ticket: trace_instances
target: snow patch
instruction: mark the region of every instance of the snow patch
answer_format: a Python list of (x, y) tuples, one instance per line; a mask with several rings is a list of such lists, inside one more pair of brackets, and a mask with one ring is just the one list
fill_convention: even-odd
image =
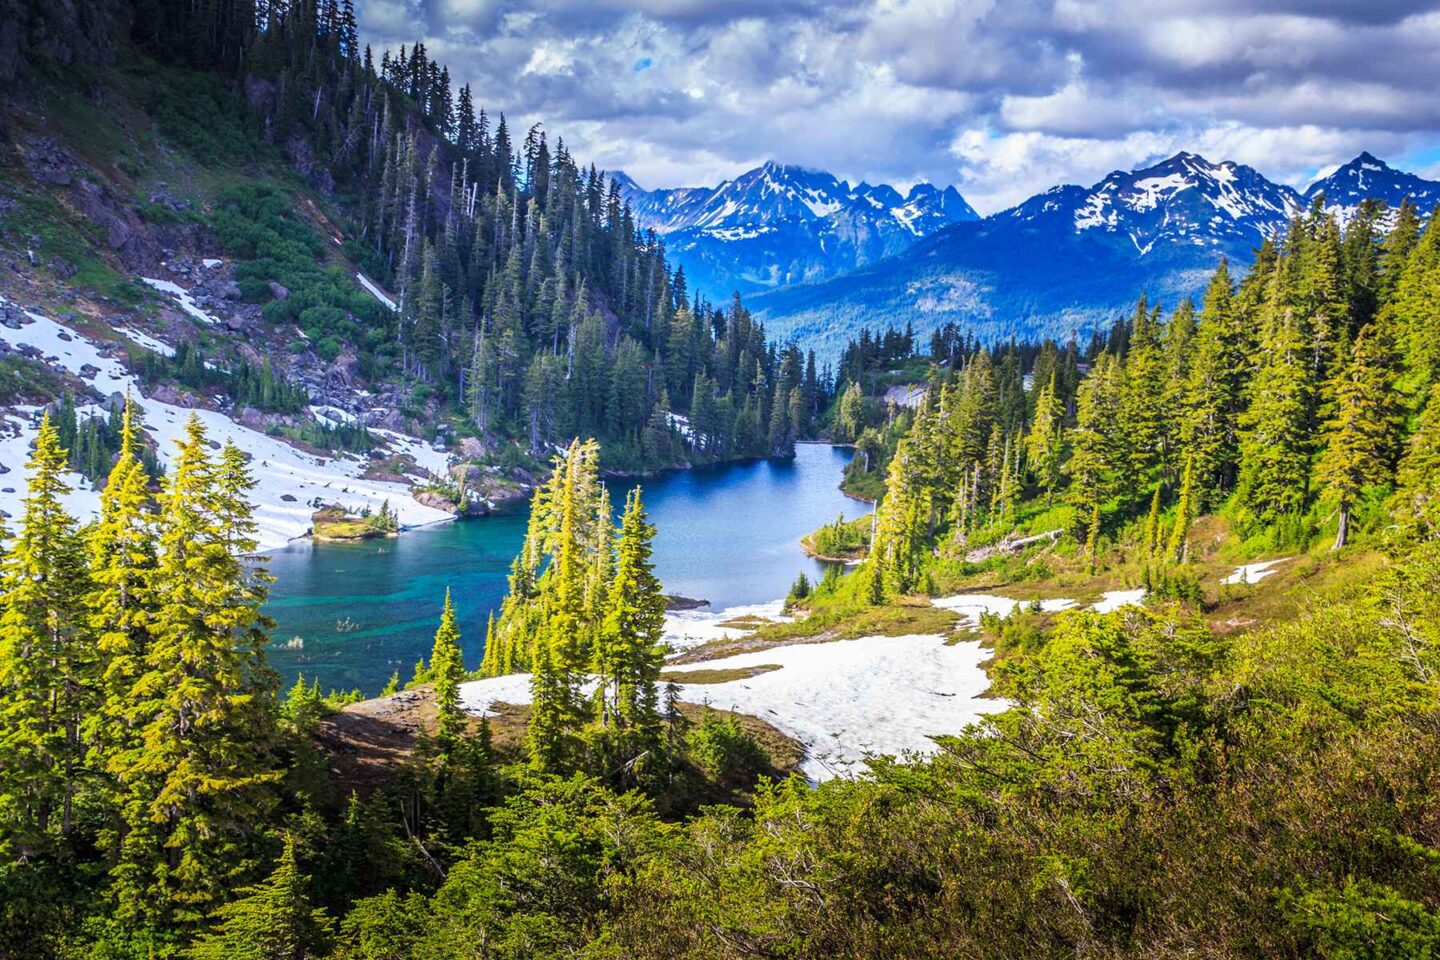
[(183, 311), (194, 319), (212, 325), (217, 324), (218, 320), (199, 307), (192, 297), (190, 293), (171, 281), (141, 277), (141, 281), (158, 291), (167, 294), (180, 306)]
[(114, 330), (138, 345), (155, 353), (168, 357), (173, 357), (175, 353), (175, 348), (156, 339), (140, 331), (128, 328), (115, 327)]
[(1093, 605), (1092, 610), (1099, 613), (1109, 613), (1126, 606), (1140, 605), (1146, 595), (1146, 590), (1142, 588), (1129, 590), (1109, 591), (1102, 594), (1102, 599)]
[(736, 226), (734, 227), (716, 228), (705, 231), (707, 236), (723, 241), (729, 242), (752, 239), (774, 231), (772, 227), (764, 226), (752, 227)]
[[(1098, 192), (1089, 196), (1084, 204), (1075, 211), (1074, 226), (1077, 233), (1095, 227), (1114, 227), (1118, 221), (1116, 212), (1112, 209), (1107, 215), (1106, 210), (1110, 203), (1109, 194)], [(1046, 210), (1053, 209), (1051, 201), (1046, 206)]]
[[(745, 713), (764, 720), (807, 747), (801, 771), (814, 782), (863, 772), (866, 755), (931, 754), (937, 749), (933, 736), (958, 734), (981, 716), (1007, 708), (1005, 700), (978, 698), (990, 684), (980, 665), (990, 654), (972, 640), (948, 644), (940, 634), (894, 637), (871, 637), (818, 644), (795, 644), (710, 661), (666, 667), (673, 671), (742, 669), (770, 665), (781, 668), (720, 684), (678, 684), (680, 700)], [(462, 704), (472, 713), (482, 713), (498, 702), (525, 704), (531, 701), (528, 673), (464, 683), (460, 689)]]
[(718, 640), (736, 639), (750, 633), (752, 629), (721, 626), (725, 622), (743, 618), (757, 618), (778, 622), (792, 622), (793, 618), (782, 615), (783, 601), (776, 600), (770, 603), (734, 606), (718, 611), (695, 610), (668, 612), (664, 618), (663, 639), (673, 650), (685, 650)]
[(362, 273), (357, 272), (355, 276), (360, 285), (370, 293), (391, 311), (398, 311), (398, 304), (380, 289), (375, 283)]
[[(354, 510), (375, 509), (388, 500), (406, 527), (453, 519), (450, 514), (417, 503), (404, 484), (361, 479), (368, 463), (355, 456), (326, 457), (309, 454), (278, 439), (239, 425), (219, 412), (175, 406), (144, 396), (140, 386), (119, 361), (103, 354), (97, 345), (70, 328), (33, 312), (25, 313), (32, 322), (18, 331), (0, 327), (0, 338), (14, 346), (32, 345), (51, 363), (75, 375), (87, 364), (99, 371), (88, 381), (103, 396), (129, 393), (141, 410), (146, 432), (154, 438), (161, 461), (170, 463), (190, 415), (198, 416), (212, 441), (222, 444), (229, 440), (250, 455), (250, 469), (258, 484), (253, 492), (260, 550), (273, 549), (309, 532), (313, 501), (339, 503)], [(25, 489), (24, 467), (39, 424), (33, 409), (28, 418), (5, 417), (7, 437), (0, 441), (0, 464), (10, 470), (0, 481), (0, 509), (19, 517)], [(83, 521), (98, 512), (98, 496), (78, 475), (69, 481), (78, 488), (66, 505)], [(396, 444), (418, 452), (417, 463), (430, 470), (438, 457), (418, 440), (387, 431), (376, 431), (396, 439)]]
[(1278, 571), (1272, 568), (1293, 558), (1286, 557), (1238, 566), (1232, 574), (1221, 579), (1221, 584), (1232, 585), (1246, 583), (1254, 583)]
[(1131, 196), (1128, 204), (1133, 210), (1142, 211), (1153, 209), (1158, 206), (1162, 199), (1167, 199), (1177, 193), (1194, 185), (1184, 174), (1177, 173), (1166, 176), (1146, 178), (1135, 182), (1133, 188), (1136, 194)]
[[(935, 599), (932, 605), (957, 613), (961, 618), (961, 628), (977, 628), (982, 614), (990, 614), (1006, 618), (1021, 607), (1030, 605), (1033, 601), (1019, 600), (995, 595), (964, 594)], [(1074, 608), (1077, 602), (1067, 598), (1052, 598), (1039, 601), (1041, 609), (1046, 612), (1056, 612)]]

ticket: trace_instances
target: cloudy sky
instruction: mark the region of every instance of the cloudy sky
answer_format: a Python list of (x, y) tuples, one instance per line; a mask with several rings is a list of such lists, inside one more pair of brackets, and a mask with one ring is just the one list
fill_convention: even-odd
[(1272, 178), (1298, 185), (1365, 149), (1416, 172), (1440, 177), (1440, 0), (888, 0), (356, 0), (364, 38), (378, 49), (420, 39), (491, 112), (504, 111), (517, 128), (540, 120), (584, 161), (628, 172), (645, 187), (712, 184), (770, 159), (824, 169), (854, 181), (955, 183), (982, 214), (1004, 208), (1058, 182), (1092, 183), (1114, 168), (1133, 168), (1183, 149), (1251, 164)]

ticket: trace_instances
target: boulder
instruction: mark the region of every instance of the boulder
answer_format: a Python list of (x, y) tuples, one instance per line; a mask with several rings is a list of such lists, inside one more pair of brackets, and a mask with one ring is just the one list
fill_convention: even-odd
[(290, 291), (285, 286), (275, 281), (269, 281), (268, 286), (270, 292), (273, 298), (279, 300), (286, 300), (290, 295)]
[(326, 386), (332, 389), (352, 387), (357, 377), (359, 369), (359, 356), (348, 346), (331, 364), (326, 371), (325, 378)]
[(19, 307), (9, 304), (0, 304), (0, 324), (11, 329), (19, 329), (32, 322)]
[(463, 483), (470, 487), (482, 481), (486, 475), (484, 469), (476, 464), (463, 462), (452, 465), (449, 469), (450, 476), (455, 480)]
[(453, 501), (432, 490), (419, 490), (412, 495), (415, 501), (425, 506), (457, 515), (461, 512)]
[(464, 459), (481, 459), (486, 455), (487, 449), (483, 441), (474, 437), (465, 437), (458, 441), (457, 450), (458, 455)]

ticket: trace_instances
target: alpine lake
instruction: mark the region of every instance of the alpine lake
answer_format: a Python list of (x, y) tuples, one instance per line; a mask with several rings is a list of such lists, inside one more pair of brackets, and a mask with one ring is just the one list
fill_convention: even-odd
[[(462, 632), (466, 664), (472, 668), (480, 663), (488, 615), (498, 611), (506, 591), (509, 568), (522, 543), (528, 519), (528, 503), (485, 516), (409, 530), (394, 538), (334, 544), (300, 540), (264, 555), (274, 581), (265, 611), (275, 622), (270, 658), (288, 686), (299, 675), (318, 680), (322, 689), (358, 689), (370, 697), (379, 692), (394, 671), (407, 680), (417, 660), (429, 655), (446, 588), (452, 592)], [(672, 471), (648, 478), (610, 482), (611, 497), (618, 510), (630, 488), (639, 484), (651, 523), (657, 527), (653, 562), (668, 594), (707, 601), (714, 611), (780, 599), (801, 571), (817, 580), (825, 566), (803, 553), (802, 536), (842, 514), (849, 519), (869, 512), (870, 506), (842, 495), (838, 485), (851, 450), (819, 444), (800, 444), (793, 459), (753, 461)]]

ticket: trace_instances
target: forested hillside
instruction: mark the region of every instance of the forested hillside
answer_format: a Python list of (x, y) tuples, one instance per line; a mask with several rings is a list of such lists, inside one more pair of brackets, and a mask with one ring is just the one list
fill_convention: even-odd
[[(714, 305), (692, 296), (654, 235), (638, 229), (613, 180), (578, 160), (541, 128), (511, 131), (502, 113), (490, 114), (420, 46), (376, 53), (359, 46), (349, 3), (188, 5), (103, 3), (67, 18), (44, 5), (20, 5), (15, 35), (35, 34), (10, 67), (18, 76), (6, 104), (18, 133), (3, 225), (20, 281), (5, 288), (13, 302), (59, 308), (99, 293), (100, 318), (117, 328), (152, 310), (153, 296), (129, 282), (138, 273), (191, 297), (202, 331), (166, 335), (196, 338), (221, 369), (245, 363), (272, 368), (287, 401), (267, 401), (219, 376), (204, 384), (143, 357), (151, 377), (261, 414), (279, 419), (306, 442), (333, 445), (326, 420), (308, 417), (303, 401), (338, 410), (345, 423), (403, 429), (448, 444), (471, 436), (483, 464), (540, 466), (551, 449), (578, 435), (603, 437), (608, 469), (634, 471), (694, 462), (786, 454), (827, 399), (818, 374), (798, 351), (773, 346), (738, 302)], [(146, 120), (122, 125), (86, 104), (87, 99), (141, 109)], [(48, 136), (28, 131), (63, 109), (81, 114)], [(372, 416), (373, 397), (391, 400), (387, 417)], [(227, 330), (203, 330), (208, 315), (221, 317)], [(58, 68), (64, 59), (76, 60), (74, 78)]]
[[(1034, 358), (1030, 395), (1020, 389), (1021, 350), (977, 350), (962, 368), (936, 378), (891, 460), (872, 566), (888, 588), (905, 592), (919, 585), (923, 561), (938, 534), (956, 550), (990, 529), (1008, 530), (1027, 481), (1070, 508), (1067, 522), (1096, 557), (1103, 541), (1136, 519), (1146, 520), (1145, 548), (1158, 561), (1185, 562), (1192, 519), (1202, 513), (1223, 511), (1248, 540), (1274, 548), (1304, 547), (1325, 531), (1337, 549), (1346, 544), (1356, 519), (1371, 533), (1396, 522), (1428, 532), (1434, 521), (1429, 464), (1436, 448), (1437, 310), (1437, 219), (1423, 229), (1408, 204), (1396, 213), (1396, 228), (1381, 239), (1375, 228), (1378, 209), (1372, 205), (1343, 234), (1334, 216), (1321, 211), (1293, 220), (1283, 241), (1263, 246), (1249, 272), (1237, 283), (1224, 263), (1213, 276), (1199, 310), (1183, 300), (1167, 318), (1142, 298), (1131, 321), (1091, 344), (1082, 380), (1074, 346), (1063, 354), (1048, 342)], [(1398, 482), (1400, 489), (1393, 518), (1383, 498)]]

